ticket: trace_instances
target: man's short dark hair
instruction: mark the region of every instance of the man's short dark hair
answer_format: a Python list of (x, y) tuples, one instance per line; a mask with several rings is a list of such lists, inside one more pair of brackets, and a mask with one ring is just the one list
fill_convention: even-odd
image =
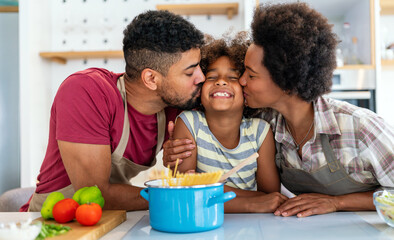
[(181, 58), (181, 53), (185, 52), (193, 48), (200, 48), (203, 43), (203, 36), (202, 32), (195, 28), (195, 26), (180, 16), (166, 11), (148, 11), (137, 16), (127, 27), (124, 31), (123, 50), (126, 63), (126, 73), (131, 80), (139, 78), (143, 69), (150, 68), (159, 72), (165, 76), (168, 72), (169, 68)]
[(252, 30), (253, 42), (257, 45), (263, 48), (264, 56), (261, 63), (267, 68), (271, 75), (273, 81), (283, 90), (291, 94), (295, 94), (305, 101), (309, 102), (330, 91), (332, 83), (332, 76), (336, 66), (335, 52), (337, 43), (337, 37), (332, 31), (332, 25), (329, 24), (326, 18), (316, 11), (310, 8), (304, 3), (290, 3), (286, 4), (262, 5), (256, 11), (252, 23)]

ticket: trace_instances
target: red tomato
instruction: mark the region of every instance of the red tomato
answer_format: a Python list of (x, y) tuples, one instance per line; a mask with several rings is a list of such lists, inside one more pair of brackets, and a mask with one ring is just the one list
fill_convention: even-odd
[(102, 209), (99, 204), (95, 203), (89, 203), (87, 204), (83, 204), (78, 207), (76, 213), (76, 219), (81, 225), (90, 226), (95, 225), (100, 219), (102, 215)]
[(56, 203), (53, 208), (53, 216), (55, 220), (59, 223), (64, 223), (72, 221), (75, 217), (76, 211), (79, 205), (76, 201), (70, 198), (66, 198)]

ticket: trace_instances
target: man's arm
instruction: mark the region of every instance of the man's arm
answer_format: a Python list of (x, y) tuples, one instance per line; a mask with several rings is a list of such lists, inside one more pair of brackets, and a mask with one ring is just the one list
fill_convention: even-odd
[(148, 202), (139, 195), (141, 188), (140, 188), (124, 184), (110, 184), (109, 180), (111, 172), (111, 150), (109, 145), (99, 145), (75, 143), (58, 140), (59, 150), (67, 173), (75, 190), (76, 190), (82, 187), (97, 185), (100, 189), (105, 200), (105, 209), (143, 210), (144, 209), (148, 209)]
[(288, 200), (277, 209), (274, 214), (278, 216), (288, 216), (297, 215), (297, 217), (304, 217), (312, 215), (323, 214), (338, 211), (357, 211), (374, 210), (375, 208), (373, 202), (373, 191), (368, 191), (370, 192), (354, 193), (337, 196), (333, 196), (321, 194), (313, 193), (305, 194), (301, 194), (296, 197), (292, 198)]

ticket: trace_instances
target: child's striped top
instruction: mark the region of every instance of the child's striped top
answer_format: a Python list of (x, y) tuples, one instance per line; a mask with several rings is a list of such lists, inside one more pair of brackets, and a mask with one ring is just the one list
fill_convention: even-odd
[[(209, 128), (204, 113), (199, 111), (184, 111), (179, 116), (184, 122), (196, 141), (197, 147), (197, 172), (208, 172), (220, 170), (227, 172), (249, 156), (258, 151), (266, 136), (269, 128), (269, 124), (263, 120), (258, 118), (243, 118), (240, 127), (240, 140), (237, 147), (233, 149), (227, 149), (218, 141)], [(246, 190), (256, 190), (257, 188), (256, 181), (257, 161), (253, 161), (242, 168), (227, 179), (226, 185)]]

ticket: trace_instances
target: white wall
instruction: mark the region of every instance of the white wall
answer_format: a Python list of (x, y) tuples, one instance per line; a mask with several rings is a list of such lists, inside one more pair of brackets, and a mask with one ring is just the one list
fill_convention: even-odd
[(27, 0), (19, 0), (20, 30), (19, 38), (20, 53), (19, 57), (20, 69), (20, 109), (21, 135), (21, 183), (22, 187), (35, 185), (35, 178), (38, 173), (46, 147), (48, 132), (49, 113), (51, 98), (50, 90), (51, 82), (50, 74), (51, 74), (50, 64), (39, 57), (39, 51), (51, 45), (50, 36), (51, 36), (50, 25), (50, 6), (52, 1), (48, 0), (31, 1)]
[[(377, 82), (377, 113), (381, 116), (390, 124), (394, 127), (394, 113), (392, 105), (393, 100), (394, 82), (394, 66), (383, 67), (382, 65), (381, 70)], [(389, 44), (394, 43), (394, 15), (385, 15), (380, 17), (379, 26), (378, 30), (377, 47), (377, 51), (379, 51), (379, 60), (382, 54), (384, 58), (384, 50)]]
[[(38, 0), (34, 1), (20, 0), (20, 44), (21, 124), (21, 159), (22, 163), (21, 176), (21, 186), (33, 186), (45, 153), (48, 138), (50, 106), (59, 85), (66, 77), (74, 72), (90, 67), (103, 67), (115, 72), (124, 72), (124, 61), (120, 59), (90, 59), (86, 60), (80, 59), (68, 61), (66, 65), (50, 62), (39, 57), (40, 51), (105, 50), (122, 50), (123, 28), (138, 14), (148, 9), (155, 9), (155, 4), (196, 3), (213, 3), (230, 2), (227, 0), (109, 0), (105, 1), (75, 0)], [(233, 0), (232, 2), (239, 2), (239, 13), (230, 20), (225, 16), (185, 16), (202, 31), (218, 37), (231, 28), (235, 32), (245, 29), (246, 21), (250, 21), (255, 0)], [(244, 15), (244, 5), (248, 11)]]

